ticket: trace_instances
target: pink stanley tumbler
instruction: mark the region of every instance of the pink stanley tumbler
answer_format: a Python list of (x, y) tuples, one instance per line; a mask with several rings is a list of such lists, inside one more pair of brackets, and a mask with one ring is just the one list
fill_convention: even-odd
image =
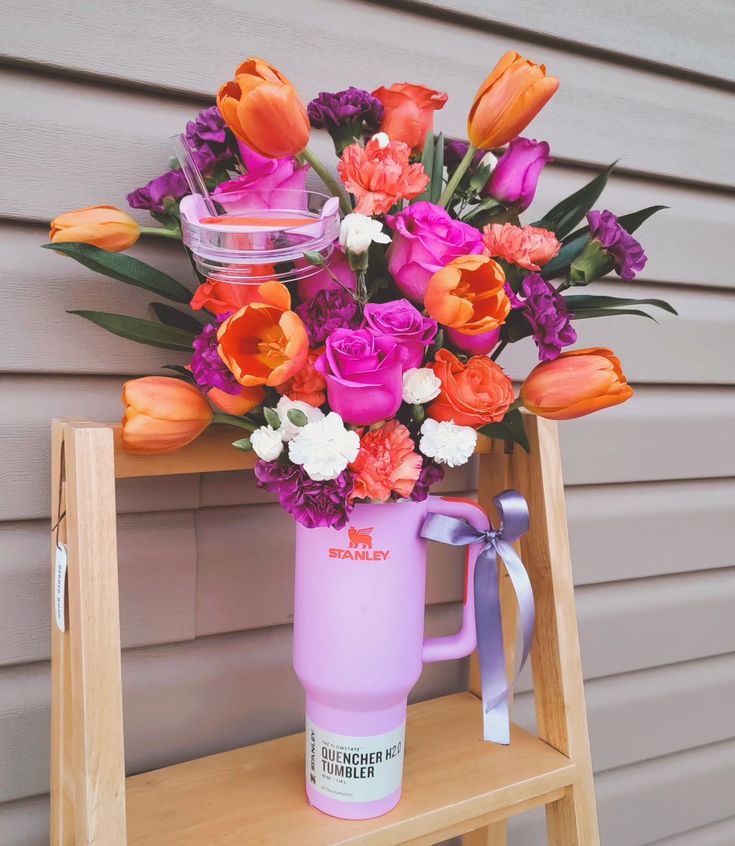
[(332, 816), (348, 819), (365, 819), (385, 814), (400, 800), (405, 740), (407, 696), (421, 674), (423, 662), (467, 657), (476, 647), (474, 611), (473, 572), (480, 545), (469, 548), (462, 627), (454, 636), (424, 639), (426, 541), (418, 536), (425, 517), (432, 512), (464, 519), (479, 530), (489, 529), (488, 517), (476, 503), (430, 496), (426, 501), (356, 505), (345, 529), (297, 527), (293, 665), (306, 693), (306, 790), (309, 803)]

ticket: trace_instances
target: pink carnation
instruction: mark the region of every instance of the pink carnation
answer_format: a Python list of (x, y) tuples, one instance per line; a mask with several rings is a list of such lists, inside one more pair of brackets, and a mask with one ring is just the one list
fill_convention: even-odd
[(488, 224), (483, 231), (483, 239), (485, 246), (485, 254), (494, 258), (499, 258), (523, 268), (534, 271), (539, 271), (541, 267), (557, 255), (561, 246), (553, 232), (528, 225), (521, 228), (506, 222), (505, 224)]
[(385, 502), (394, 494), (404, 499), (410, 496), (420, 475), (422, 466), (422, 457), (416, 452), (414, 443), (407, 428), (396, 420), (391, 420), (380, 428), (362, 434), (358, 456), (349, 468), (354, 473), (354, 487), (351, 499), (371, 499), (377, 502)]

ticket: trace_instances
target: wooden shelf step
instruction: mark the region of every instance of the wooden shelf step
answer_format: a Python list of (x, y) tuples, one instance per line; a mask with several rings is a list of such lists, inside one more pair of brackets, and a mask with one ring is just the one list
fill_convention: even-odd
[(304, 736), (298, 734), (134, 776), (127, 779), (127, 823), (129, 846), (391, 846), (398, 843), (425, 846), (560, 798), (575, 779), (576, 767), (568, 758), (514, 725), (511, 746), (503, 747), (481, 741), (481, 701), (469, 693), (459, 693), (409, 706), (403, 799), (396, 808), (382, 817), (364, 821), (340, 821), (309, 807), (304, 794)]

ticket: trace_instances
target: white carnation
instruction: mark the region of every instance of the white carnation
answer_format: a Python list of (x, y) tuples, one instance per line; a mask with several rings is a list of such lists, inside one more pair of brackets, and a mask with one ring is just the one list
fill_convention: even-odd
[(316, 482), (336, 479), (357, 456), (360, 445), (359, 437), (356, 432), (346, 429), (340, 414), (331, 412), (322, 419), (308, 423), (299, 429), (297, 435), (288, 443), (289, 457), (293, 463), (302, 465), (308, 476)]
[(403, 375), (403, 399), (406, 403), (415, 404), (425, 404), (439, 395), (441, 387), (441, 381), (430, 368), (409, 368)]
[(419, 443), (419, 448), (422, 453), (439, 463), (454, 467), (460, 466), (466, 463), (474, 451), (477, 439), (477, 432), (470, 427), (460, 426), (451, 421), (436, 421), (432, 419), (426, 419), (421, 427), (421, 435)]
[(288, 417), (288, 411), (294, 409), (302, 412), (307, 417), (307, 423), (319, 420), (324, 417), (324, 413), (318, 408), (305, 402), (297, 400), (292, 400), (285, 396), (282, 396), (277, 403), (276, 410), (282, 423), (277, 431), (280, 435), (283, 442), (288, 442), (299, 432), (301, 427), (297, 426), (290, 421)]
[(280, 431), (274, 429), (269, 425), (258, 428), (250, 435), (250, 441), (254, 451), (261, 460), (268, 461), (273, 461), (279, 457), (283, 449), (283, 443), (281, 439)]
[(389, 235), (383, 232), (381, 222), (360, 213), (350, 213), (343, 218), (340, 225), (339, 243), (352, 255), (363, 255), (368, 249), (373, 241), (380, 243), (390, 243), (391, 239)]

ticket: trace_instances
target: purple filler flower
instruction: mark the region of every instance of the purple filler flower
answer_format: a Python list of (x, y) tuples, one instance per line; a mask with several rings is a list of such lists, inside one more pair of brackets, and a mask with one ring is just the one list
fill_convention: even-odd
[(283, 508), (298, 522), (308, 528), (323, 527), (344, 528), (354, 505), (348, 500), (353, 488), (353, 478), (351, 473), (344, 471), (335, 480), (315, 482), (311, 480), (302, 466), (277, 461), (267, 462), (260, 460), (255, 464), (255, 474), (258, 485), (278, 497)]
[(177, 201), (190, 192), (186, 179), (181, 170), (171, 170), (155, 178), (141, 188), (135, 190), (126, 197), (131, 208), (138, 208), (161, 213), (165, 213), (165, 200), (169, 199)]
[(352, 87), (336, 93), (322, 92), (308, 104), (307, 111), (312, 127), (319, 129), (326, 129), (332, 138), (339, 156), (345, 147), (364, 135), (371, 135), (379, 130), (383, 120), (384, 110), (382, 103), (366, 90)]
[(641, 245), (634, 237), (623, 228), (614, 214), (607, 210), (601, 211), (590, 211), (587, 215), (591, 236), (600, 242), (601, 246), (611, 254), (615, 263), (615, 270), (622, 279), (628, 281), (633, 280), (638, 272), (644, 268), (647, 258)]
[(564, 298), (554, 290), (553, 286), (536, 273), (529, 273), (523, 281), (521, 291), (522, 297), (508, 290), (509, 296), (514, 307), (521, 309), (532, 328), (534, 340), (539, 350), (539, 360), (545, 361), (557, 358), (564, 347), (577, 341), (577, 334), (572, 325)]
[(411, 501), (422, 502), (427, 499), (431, 486), (443, 480), (445, 474), (443, 467), (439, 465), (427, 458), (424, 458), (419, 477), (416, 481), (413, 489), (409, 498)]
[(234, 139), (217, 107), (213, 106), (200, 112), (195, 120), (187, 123), (185, 134), (196, 165), (202, 173), (210, 172), (217, 167), (225, 168), (235, 163), (236, 144)]
[(191, 370), (197, 385), (206, 390), (213, 388), (218, 388), (229, 394), (236, 395), (241, 391), (241, 387), (236, 381), (234, 376), (228, 369), (218, 353), (217, 331), (220, 324), (230, 316), (231, 311), (217, 317), (216, 322), (205, 326), (202, 332), (193, 342), (194, 351), (191, 362)]
[(318, 346), (325, 342), (328, 336), (337, 329), (355, 328), (359, 322), (357, 303), (349, 292), (341, 288), (320, 290), (314, 297), (295, 308), (306, 328), (312, 346)]

